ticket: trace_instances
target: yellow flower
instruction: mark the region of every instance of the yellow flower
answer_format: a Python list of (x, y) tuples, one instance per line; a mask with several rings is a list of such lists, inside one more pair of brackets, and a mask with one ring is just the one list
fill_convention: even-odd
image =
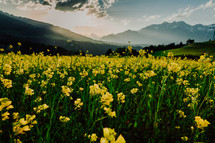
[(23, 118), (22, 117), (19, 121), (20, 124), (23, 125), (27, 125), (29, 123)]
[(37, 98), (33, 101), (37, 103), (43, 100), (42, 99), (41, 97), (37, 97)]
[(5, 75), (10, 75), (11, 71), (12, 71), (12, 67), (8, 64), (5, 64), (3, 68)]
[(174, 54), (172, 52), (168, 52), (168, 55), (166, 56), (170, 57), (174, 57)]
[(1, 80), (4, 85), (4, 87), (9, 88), (13, 87), (12, 86), (12, 80), (6, 79), (1, 79)]
[(70, 121), (70, 118), (69, 117), (61, 116), (60, 115), (59, 120), (62, 122), (66, 122)]
[(23, 127), (22, 130), (26, 132), (26, 131), (30, 131), (30, 127), (27, 125)]
[(14, 47), (11, 45), (9, 45), (9, 49), (12, 49)]
[(186, 136), (180, 138), (182, 139), (180, 140), (184, 141), (188, 141), (188, 137)]
[(96, 134), (94, 132), (92, 135), (88, 135), (88, 139), (89, 138), (91, 142), (96, 142), (98, 138)]
[(6, 112), (0, 115), (3, 117), (8, 116), (11, 114), (8, 112)]
[(7, 110), (15, 108), (12, 106), (14, 105), (9, 105), (6, 109)]
[(114, 110), (113, 112), (111, 108), (104, 107), (105, 113), (109, 114), (107, 115), (113, 118), (114, 117), (116, 117), (116, 112)]
[(62, 92), (63, 92), (65, 96), (70, 96), (71, 91), (69, 87), (65, 86), (61, 86), (62, 90)]
[(19, 118), (19, 113), (18, 112), (14, 112), (13, 115), (13, 119), (15, 119), (15, 120)]
[(130, 80), (130, 78), (128, 78), (124, 79), (125, 82), (129, 82)]
[(34, 90), (28, 87), (25, 87), (25, 95), (30, 95), (30, 96), (34, 94)]
[(4, 121), (10, 118), (8, 116), (4, 116), (2, 119), (2, 121)]
[(117, 140), (115, 140), (116, 134), (115, 130), (110, 128), (103, 128), (103, 136), (105, 136), (100, 139), (100, 143), (110, 143), (108, 142), (113, 143), (126, 143), (126, 142), (123, 136), (121, 135), (119, 136)]
[(126, 142), (123, 136), (120, 134), (120, 135), (116, 141), (115, 143), (126, 143)]
[(206, 119), (204, 120), (199, 116), (195, 116), (195, 120), (197, 128), (204, 130), (205, 127), (208, 127), (209, 123), (210, 124)]
[(82, 103), (80, 98), (79, 98), (75, 101), (74, 102), (75, 107), (76, 105), (75, 110), (77, 109), (81, 109), (81, 106), (83, 106), (83, 101)]
[(100, 143), (109, 143), (109, 142), (106, 138), (102, 137), (100, 140)]
[(14, 142), (17, 143), (23, 143), (19, 140), (21, 139), (14, 139)]
[(81, 87), (80, 86), (79, 90), (82, 91), (85, 89)]
[(34, 107), (33, 110), (37, 113), (39, 113), (43, 110), (45, 110), (50, 107), (46, 104), (42, 104), (44, 105), (39, 105), (38, 107)]
[(132, 49), (132, 46), (128, 46), (128, 49), (131, 53)]
[(20, 46), (21, 46), (21, 42), (18, 42), (17, 45)]
[(125, 101), (125, 95), (122, 93), (118, 93), (117, 96), (118, 97), (117, 100), (122, 103), (126, 102)]
[(113, 97), (112, 94), (111, 94), (108, 92), (106, 92), (106, 93), (102, 95), (101, 102), (103, 105), (108, 105), (106, 106), (111, 105), (109, 104), (113, 101)]
[(108, 128), (104, 128), (103, 130), (103, 134), (105, 138), (109, 141), (115, 141), (115, 139), (116, 133), (114, 129)]
[(182, 110), (177, 110), (178, 114), (179, 112), (180, 118), (182, 118), (180, 117), (186, 118), (186, 116)]
[(131, 93), (133, 94), (137, 93), (138, 89), (137, 88), (133, 88), (132, 90), (131, 88)]

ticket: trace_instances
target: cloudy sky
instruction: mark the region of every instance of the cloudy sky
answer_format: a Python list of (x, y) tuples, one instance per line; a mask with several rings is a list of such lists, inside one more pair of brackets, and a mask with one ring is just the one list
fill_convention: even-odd
[(142, 28), (151, 24), (157, 24), (165, 22), (180, 21), (184, 21), (191, 25), (198, 24), (203, 24), (207, 25), (215, 23), (215, 0), (146, 0), (0, 0), (0, 10), (15, 15), (29, 18), (50, 23), (59, 26), (66, 28), (78, 33), (85, 35), (89, 35), (93, 33), (99, 36), (106, 35), (112, 33), (116, 33), (124, 31), (128, 29), (134, 30), (138, 30)]

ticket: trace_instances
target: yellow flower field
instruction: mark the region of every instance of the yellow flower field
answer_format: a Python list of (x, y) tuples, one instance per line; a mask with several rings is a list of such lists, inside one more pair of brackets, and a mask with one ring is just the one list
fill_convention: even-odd
[(151, 55), (144, 56), (146, 52), (141, 50), (139, 57), (97, 56), (94, 57), (90, 55), (82, 56), (44, 56), (43, 54), (23, 55), (11, 53), (0, 55), (0, 141), (5, 142), (81, 142), (122, 143), (126, 142), (130, 143), (147, 142), (214, 142), (215, 118), (215, 108), (214, 104), (215, 96), (215, 63), (205, 55), (200, 57), (198, 61), (176, 58), (170, 53), (168, 57), (162, 57), (156, 58)]

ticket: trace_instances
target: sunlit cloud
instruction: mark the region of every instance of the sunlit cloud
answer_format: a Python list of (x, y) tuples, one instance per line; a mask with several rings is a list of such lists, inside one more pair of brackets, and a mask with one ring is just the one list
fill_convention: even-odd
[(109, 16), (106, 10), (112, 6), (116, 1), (117, 0), (10, 0), (12, 1), (6, 0), (0, 0), (0, 3), (5, 4), (9, 3), (18, 6), (20, 10), (20, 8), (26, 8), (26, 7), (30, 8), (34, 8), (34, 9), (38, 7), (40, 8), (41, 6), (48, 7), (46, 6), (53, 7), (57, 10), (64, 11), (64, 12), (68, 11), (72, 12), (81, 11), (87, 11), (88, 16), (89, 15), (93, 15), (99, 18), (106, 17), (108, 17)]
[(131, 21), (127, 19), (124, 19), (120, 21), (122, 22), (124, 26), (127, 26)]
[(137, 20), (140, 22), (144, 22), (142, 23), (147, 22), (160, 18), (162, 16), (158, 15), (155, 15), (147, 16), (145, 15)]
[(210, 8), (211, 8), (215, 9), (215, 2), (212, 1), (214, 0), (209, 0), (207, 3), (199, 5), (198, 7), (193, 8), (190, 6), (186, 7), (188, 8), (183, 9), (179, 9), (178, 12), (179, 13), (175, 13), (170, 16), (167, 17), (162, 20), (166, 21), (172, 21), (181, 19), (189, 17), (195, 12), (199, 11), (200, 10), (204, 10)]

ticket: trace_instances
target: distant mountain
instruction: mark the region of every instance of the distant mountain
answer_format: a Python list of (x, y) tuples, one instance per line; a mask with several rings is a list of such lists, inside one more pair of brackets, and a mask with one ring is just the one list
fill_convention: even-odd
[(32, 42), (37, 43), (62, 47), (69, 51), (77, 51), (81, 50), (85, 52), (88, 50), (90, 54), (91, 53), (95, 55), (105, 54), (108, 49), (110, 48), (115, 49), (119, 47), (115, 45), (107, 44), (103, 42), (96, 41), (92, 39), (79, 34), (75, 33), (63, 28), (49, 24), (29, 19), (20, 17), (17, 17), (0, 11), (0, 40), (14, 41), (14, 39), (21, 42), (22, 41), (28, 41)]
[(138, 31), (133, 31), (129, 30), (121, 33), (108, 35), (101, 38), (100, 40), (104, 41), (113, 42), (124, 43), (128, 43), (128, 41), (130, 41), (135, 44), (150, 44), (154, 45), (161, 44), (167, 44), (175, 42), (176, 43), (182, 42), (186, 42), (189, 39), (195, 39), (195, 41), (200, 42), (207, 41), (211, 39), (213, 35), (213, 30), (209, 28), (211, 27), (208, 25), (203, 25), (199, 24), (192, 26), (182, 21), (178, 22), (175, 22), (171, 23), (165, 22), (161, 24), (154, 24), (141, 29)]

